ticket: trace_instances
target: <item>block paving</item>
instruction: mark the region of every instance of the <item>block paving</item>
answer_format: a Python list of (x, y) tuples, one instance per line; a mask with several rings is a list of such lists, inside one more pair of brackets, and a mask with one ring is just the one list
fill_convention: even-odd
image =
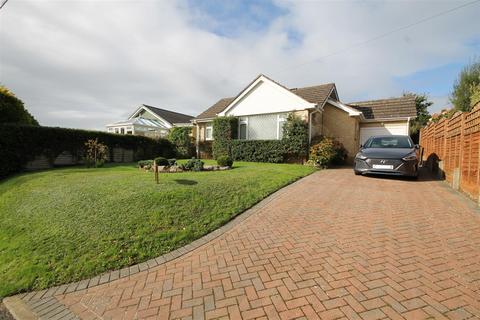
[(207, 239), (168, 255), (142, 264), (71, 285), (21, 296), (32, 309), (43, 318), (56, 319), (342, 319), (480, 319), (480, 214), (471, 201), (451, 190), (443, 183), (426, 178), (415, 181), (399, 179), (354, 176), (351, 169), (335, 169), (317, 172), (280, 191)]

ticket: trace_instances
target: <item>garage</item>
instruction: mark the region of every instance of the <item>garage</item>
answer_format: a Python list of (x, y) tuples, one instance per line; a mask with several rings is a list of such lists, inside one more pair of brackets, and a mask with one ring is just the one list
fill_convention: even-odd
[(364, 119), (360, 120), (359, 139), (359, 143), (363, 145), (369, 137), (376, 135), (409, 135), (409, 122), (416, 117), (416, 101), (414, 96), (402, 96), (404, 97), (378, 100), (374, 100), (348, 103), (348, 105), (362, 112)]
[(408, 135), (408, 121), (404, 122), (384, 123), (375, 123), (361, 124), (360, 129), (360, 144), (364, 144), (369, 137), (377, 135)]

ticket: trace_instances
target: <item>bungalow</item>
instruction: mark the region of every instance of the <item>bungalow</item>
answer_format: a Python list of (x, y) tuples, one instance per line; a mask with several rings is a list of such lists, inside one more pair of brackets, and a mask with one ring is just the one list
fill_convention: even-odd
[(125, 120), (106, 125), (108, 132), (113, 133), (139, 135), (157, 138), (166, 136), (172, 127), (192, 126), (191, 121), (195, 118), (192, 116), (143, 104), (140, 106)]
[(321, 135), (333, 137), (340, 141), (348, 152), (348, 157), (351, 162), (359, 148), (370, 136), (380, 134), (396, 134), (409, 135), (409, 121), (416, 116), (415, 98), (411, 97), (406, 97), (350, 103), (344, 103), (340, 101), (335, 84), (331, 83), (308, 87), (290, 89), (262, 74), (257, 77), (235, 97), (221, 99), (194, 119), (197, 148), (197, 154), (201, 154), (200, 145), (213, 140), (213, 118), (220, 116), (234, 116), (239, 118), (238, 139), (257, 140), (282, 139), (283, 125), (289, 113), (293, 113), (308, 123), (309, 137), (310, 142), (316, 137)]

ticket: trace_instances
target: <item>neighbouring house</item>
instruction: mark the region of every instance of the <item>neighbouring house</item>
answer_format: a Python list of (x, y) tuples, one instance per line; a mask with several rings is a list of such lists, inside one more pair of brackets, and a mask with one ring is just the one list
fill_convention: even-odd
[(164, 137), (168, 134), (169, 130), (173, 127), (192, 126), (193, 116), (159, 108), (143, 104), (139, 107), (125, 120), (106, 125), (108, 132), (112, 133), (137, 135), (146, 136), (154, 138)]
[(288, 88), (271, 79), (264, 75), (259, 75), (235, 97), (221, 99), (196, 117), (193, 121), (196, 128), (197, 155), (205, 157), (209, 155), (202, 151), (202, 144), (207, 144), (213, 140), (213, 118), (221, 116), (234, 116), (239, 118), (238, 139), (259, 140), (282, 139), (283, 125), (289, 113), (293, 113), (308, 123), (309, 137), (310, 142), (321, 135), (335, 138), (342, 143), (348, 152), (349, 161), (352, 161), (361, 144), (372, 135), (383, 134), (401, 134), (408, 135), (410, 120), (416, 117), (415, 97), (406, 97), (350, 103), (341, 103), (335, 84), (331, 83), (301, 88)]

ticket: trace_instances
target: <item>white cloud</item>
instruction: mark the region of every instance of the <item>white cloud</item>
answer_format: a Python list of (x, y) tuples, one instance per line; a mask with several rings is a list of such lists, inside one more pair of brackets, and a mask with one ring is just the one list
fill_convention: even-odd
[[(8, 86), (25, 101), (28, 108), (42, 124), (59, 126), (103, 129), (104, 124), (122, 119), (138, 105), (144, 103), (195, 115), (222, 97), (234, 95), (259, 73), (265, 73), (284, 84), (293, 87), (335, 81), (341, 97), (344, 101), (400, 95), (404, 90), (395, 78), (456, 61), (467, 61), (474, 53), (474, 48), (465, 44), (479, 39), (477, 5), (459, 10), (378, 40), (314, 62), (302, 65), (375, 36), (461, 4), (462, 2), (328, 2), (281, 1), (277, 3), (288, 13), (277, 18), (264, 31), (241, 29), (235, 37), (220, 36), (208, 31), (220, 24), (197, 10), (190, 10), (186, 2), (156, 1), (17, 1), (9, 1), (0, 14), (0, 82)], [(299, 41), (289, 42), (289, 34), (292, 30), (303, 38)]]

